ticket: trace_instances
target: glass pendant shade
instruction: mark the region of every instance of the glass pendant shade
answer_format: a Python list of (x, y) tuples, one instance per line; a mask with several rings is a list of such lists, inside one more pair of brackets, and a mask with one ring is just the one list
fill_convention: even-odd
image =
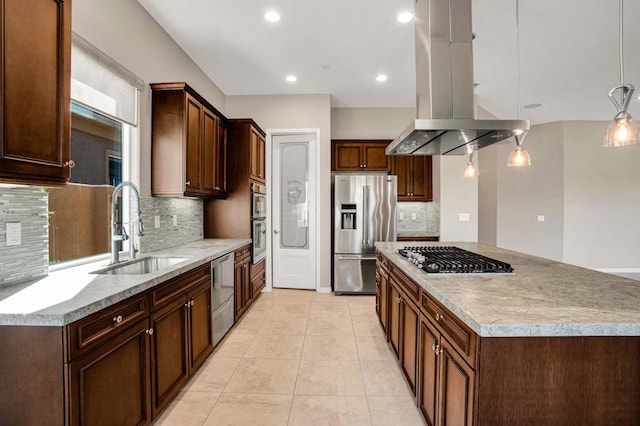
[(477, 168), (471, 160), (469, 160), (466, 165), (463, 171), (463, 176), (466, 177), (475, 177), (479, 175), (479, 172)]
[(511, 153), (508, 159), (507, 166), (510, 167), (531, 167), (531, 160), (528, 152), (518, 145)]
[(603, 147), (616, 147), (634, 144), (640, 142), (640, 127), (636, 121), (627, 112), (623, 111), (616, 115), (613, 121), (609, 125), (605, 134)]

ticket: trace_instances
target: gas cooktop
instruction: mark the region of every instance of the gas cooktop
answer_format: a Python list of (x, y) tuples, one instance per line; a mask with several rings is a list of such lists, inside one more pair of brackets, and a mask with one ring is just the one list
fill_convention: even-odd
[(398, 250), (399, 253), (427, 273), (513, 273), (514, 271), (510, 264), (471, 252), (465, 250), (454, 246), (420, 246), (412, 247), (408, 246)]

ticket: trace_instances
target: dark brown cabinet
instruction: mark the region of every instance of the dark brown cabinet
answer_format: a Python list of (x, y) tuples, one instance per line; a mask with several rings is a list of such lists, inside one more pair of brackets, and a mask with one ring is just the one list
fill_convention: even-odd
[(70, 70), (71, 48), (71, 1), (43, 0), (25, 0), (21, 1), (2, 1), (2, 31), (0, 59), (2, 65), (0, 98), (2, 107), (0, 111), (0, 182), (54, 186), (64, 185), (69, 178), (70, 154)]
[(204, 198), (224, 198), (226, 194), (226, 131), (225, 118), (201, 96), (185, 83), (151, 83), (152, 93), (152, 194), (158, 195), (190, 196)]
[(70, 411), (68, 424), (73, 425), (102, 424), (107, 425), (125, 424), (144, 425), (151, 422), (149, 375), (149, 360), (148, 319), (136, 323), (125, 331), (110, 339), (105, 345), (78, 358), (70, 363), (68, 368), (70, 385), (69, 398)]
[(332, 140), (332, 170), (337, 171), (390, 171), (390, 157), (387, 157), (385, 151), (389, 141), (383, 141), (375, 140), (371, 141), (357, 140)]
[(251, 285), (250, 276), (250, 246), (245, 246), (235, 252), (234, 276), (235, 308), (236, 322), (242, 315), (251, 302), (252, 298), (250, 286)]
[(151, 351), (152, 417), (156, 418), (213, 350), (211, 330), (211, 298), (210, 269), (208, 265), (204, 265), (152, 289), (151, 294), (152, 301), (151, 328)]
[(419, 312), (417, 306), (405, 296), (401, 296), (400, 307), (401, 328), (400, 332), (402, 337), (400, 346), (401, 362), (401, 367), (406, 378), (414, 395), (416, 394), (416, 373), (418, 341), (418, 334)]
[(398, 201), (433, 201), (432, 176), (432, 156), (393, 156), (392, 163), (391, 174), (397, 175), (398, 187)]
[(400, 306), (400, 296), (401, 292), (399, 288), (394, 284), (393, 280), (390, 280), (388, 288), (389, 301), (388, 328), (388, 339), (398, 359), (400, 358), (400, 341), (401, 337), (400, 332), (400, 323), (401, 319), (400, 314), (401, 307)]
[(262, 134), (260, 129), (254, 126), (251, 126), (250, 133), (250, 178), (262, 183), (265, 183), (266, 176), (265, 172), (266, 148), (265, 136)]
[(423, 316), (420, 318), (419, 361), (418, 404), (429, 426), (436, 425), (473, 426), (475, 380), (475, 372), (453, 348), (446, 338)]
[(388, 327), (388, 313), (389, 299), (388, 295), (389, 291), (389, 271), (385, 267), (386, 264), (388, 267), (388, 260), (378, 253), (378, 261), (376, 265), (376, 271), (375, 275), (376, 283), (376, 311), (383, 330), (386, 334)]
[(251, 265), (250, 271), (251, 277), (251, 295), (252, 299), (256, 299), (261, 291), (266, 285), (266, 272), (265, 270), (266, 262), (264, 259), (259, 262)]

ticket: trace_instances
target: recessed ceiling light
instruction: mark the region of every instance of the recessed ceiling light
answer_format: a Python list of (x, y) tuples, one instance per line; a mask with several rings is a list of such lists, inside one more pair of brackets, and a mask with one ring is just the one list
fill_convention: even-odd
[(524, 109), (534, 109), (538, 108), (542, 106), (542, 104), (538, 103), (532, 103), (523, 106)]
[(279, 13), (275, 11), (270, 11), (266, 13), (265, 12), (264, 18), (269, 22), (279, 22), (281, 19), (281, 17)]
[(378, 74), (380, 75), (376, 76), (376, 81), (381, 82), (383, 82), (387, 80), (388, 78), (387, 76), (383, 74)]
[(291, 82), (295, 82), (297, 81), (297, 77), (294, 75), (289, 75), (286, 77), (286, 81)]
[(397, 15), (397, 21), (401, 23), (405, 23), (409, 22), (413, 20), (413, 14), (410, 12), (402, 12)]

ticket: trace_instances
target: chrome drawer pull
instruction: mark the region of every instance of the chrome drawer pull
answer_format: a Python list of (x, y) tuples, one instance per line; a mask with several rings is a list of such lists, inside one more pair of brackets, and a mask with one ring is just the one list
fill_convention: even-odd
[(113, 318), (113, 321), (118, 324), (122, 322), (123, 318), (121, 315), (117, 315), (119, 316)]

